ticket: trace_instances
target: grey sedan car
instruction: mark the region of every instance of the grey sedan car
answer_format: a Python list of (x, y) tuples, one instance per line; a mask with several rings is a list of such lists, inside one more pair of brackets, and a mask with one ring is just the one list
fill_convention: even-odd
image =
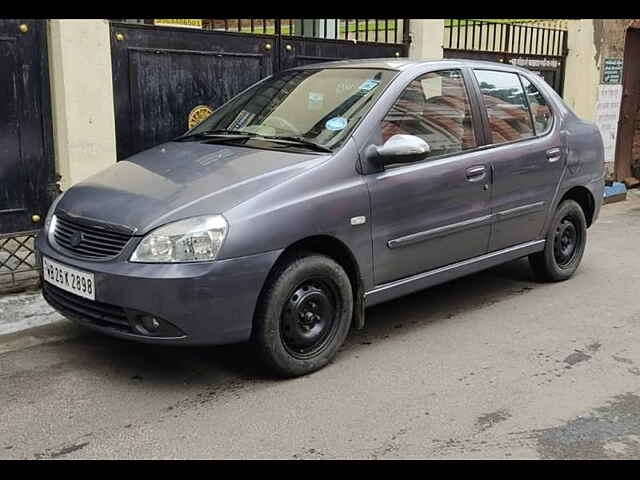
[(351, 328), (363, 328), (366, 307), (508, 261), (527, 256), (537, 277), (549, 281), (566, 280), (576, 271), (585, 249), (588, 228), (598, 216), (604, 189), (603, 143), (597, 127), (578, 118), (540, 77), (528, 70), (502, 64), (461, 60), (423, 61), (376, 59), (313, 64), (285, 71), (260, 81), (221, 106), (208, 119), (178, 138), (135, 155), (68, 189), (51, 207), (37, 245), (43, 264), (43, 295), (50, 304), (68, 318), (105, 334), (139, 341), (166, 344), (221, 344), (251, 340), (264, 364), (279, 375), (294, 376), (316, 371), (334, 358)]

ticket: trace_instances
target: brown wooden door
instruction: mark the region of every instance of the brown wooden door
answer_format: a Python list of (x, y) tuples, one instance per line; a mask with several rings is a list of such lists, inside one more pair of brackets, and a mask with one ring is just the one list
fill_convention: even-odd
[(640, 107), (640, 24), (635, 27), (631, 26), (627, 31), (625, 42), (623, 72), (623, 90), (616, 142), (615, 165), (615, 179), (621, 180), (632, 175), (633, 157), (633, 144)]

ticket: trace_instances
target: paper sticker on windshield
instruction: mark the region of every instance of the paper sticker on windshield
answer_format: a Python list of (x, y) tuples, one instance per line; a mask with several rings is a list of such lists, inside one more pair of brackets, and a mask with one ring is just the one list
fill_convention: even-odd
[(333, 117), (326, 122), (325, 125), (326, 128), (333, 131), (339, 131), (343, 129), (347, 126), (347, 119), (343, 117)]
[(323, 106), (324, 95), (321, 93), (313, 92), (309, 92), (308, 97), (308, 110), (321, 110)]
[(372, 90), (379, 85), (379, 80), (371, 79), (370, 79), (366, 81), (358, 88), (362, 91), (363, 91), (367, 92)]

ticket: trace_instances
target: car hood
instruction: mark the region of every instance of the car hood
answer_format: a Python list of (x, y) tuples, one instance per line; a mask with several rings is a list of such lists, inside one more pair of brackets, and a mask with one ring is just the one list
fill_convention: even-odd
[(222, 213), (265, 190), (323, 162), (329, 156), (323, 155), (265, 150), (225, 145), (214, 145), (198, 142), (169, 142), (132, 156), (69, 188), (59, 203), (56, 211), (62, 210), (69, 215), (119, 226), (139, 236), (158, 226), (184, 218), (198, 215)]

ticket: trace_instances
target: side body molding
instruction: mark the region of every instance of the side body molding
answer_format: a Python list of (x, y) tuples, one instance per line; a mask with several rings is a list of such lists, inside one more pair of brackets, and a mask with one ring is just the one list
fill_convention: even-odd
[(387, 243), (388, 248), (392, 249), (410, 245), (464, 230), (495, 223), (504, 220), (527, 214), (533, 213), (544, 209), (545, 202), (541, 201), (530, 204), (517, 207), (464, 221), (424, 231), (419, 232), (389, 240)]
[(546, 241), (542, 239), (517, 245), (432, 270), (377, 286), (371, 290), (365, 292), (365, 306), (370, 306), (442, 283), (510, 261), (543, 250)]

